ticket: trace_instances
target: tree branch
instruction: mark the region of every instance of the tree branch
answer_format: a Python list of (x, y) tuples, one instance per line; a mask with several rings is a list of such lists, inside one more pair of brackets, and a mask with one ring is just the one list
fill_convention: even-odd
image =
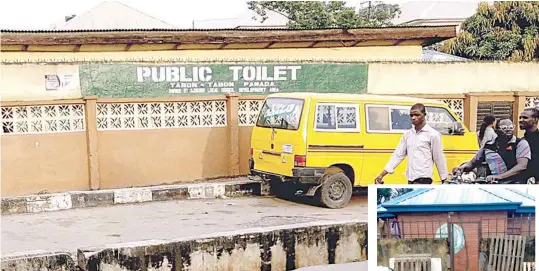
[[(261, 6), (260, 7), (260, 8), (275, 12), (275, 13), (279, 14), (284, 17), (290, 20), (291, 21), (297, 22), (296, 20), (290, 17), (290, 16), (286, 14), (281, 12), (274, 9), (269, 8)], [(258, 2), (257, 5), (260, 5)]]

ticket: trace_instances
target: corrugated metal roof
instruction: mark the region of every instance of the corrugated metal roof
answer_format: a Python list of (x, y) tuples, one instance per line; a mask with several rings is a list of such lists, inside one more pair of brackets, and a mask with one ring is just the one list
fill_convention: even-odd
[[(266, 10), (266, 14), (267, 18), (262, 22), (253, 19), (253, 17), (258, 17), (257, 13), (245, 6), (245, 10), (236, 16), (232, 18), (228, 17), (224, 18), (217, 18), (197, 20), (193, 20), (193, 28), (200, 28), (209, 29), (218, 27), (235, 28), (286, 28), (289, 20), (288, 18), (281, 14), (270, 10)], [(223, 14), (223, 16), (227, 16), (229, 14)]]
[(445, 53), (432, 50), (423, 50), (423, 61), (426, 62), (455, 62), (472, 61), (469, 59)]
[(517, 190), (508, 188), (502, 189), (498, 189), (489, 187), (481, 188), (513, 202), (522, 202), (522, 207), (535, 207), (535, 197), (533, 196)]
[(318, 30), (338, 30), (383, 29), (403, 29), (407, 28), (411, 29), (424, 28), (439, 28), (454, 27), (454, 25), (421, 26), (411, 26), (400, 25), (396, 26), (376, 27), (360, 27), (348, 28), (338, 27), (316, 28), (310, 28), (294, 29), (277, 27), (279, 28), (247, 28), (243, 29), (231, 28), (218, 28), (204, 29), (200, 28), (194, 29), (168, 28), (133, 28), (129, 29), (125, 28), (119, 29), (76, 29), (58, 30), (54, 29), (32, 30), (10, 29), (0, 29), (0, 32), (5, 33), (67, 33), (90, 32), (131, 32), (135, 31), (140, 32), (198, 32), (205, 31), (209, 32), (230, 31), (250, 31), (254, 32), (275, 31), (287, 31), (294, 32)]
[(454, 189), (433, 189), (412, 198), (410, 198), (400, 202), (399, 205), (416, 205), (439, 204), (468, 204), (491, 203), (504, 203), (509, 201), (483, 189), (461, 188), (456, 188)]
[(159, 28), (176, 28), (176, 26), (172, 25), (145, 13), (135, 9), (117, 1), (104, 1), (84, 14), (78, 15), (57, 28), (57, 29), (68, 30), (91, 29), (136, 29)]
[(410, 192), (395, 198), (381, 204), (384, 205), (391, 205), (396, 204), (400, 202), (417, 196), (429, 191), (430, 189), (420, 188), (422, 189), (414, 189), (414, 190)]
[(516, 190), (505, 188), (450, 187), (452, 188), (445, 188), (417, 189), (411, 192), (382, 204), (381, 207), (385, 208), (387, 212), (405, 212), (446, 211), (498, 210), (510, 210), (535, 213), (535, 197)]

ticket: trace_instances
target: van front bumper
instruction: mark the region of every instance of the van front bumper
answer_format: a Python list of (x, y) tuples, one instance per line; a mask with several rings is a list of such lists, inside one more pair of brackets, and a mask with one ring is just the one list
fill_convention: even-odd
[(308, 184), (319, 185), (321, 182), (325, 172), (326, 168), (318, 167), (296, 167), (292, 168), (292, 176), (286, 176), (269, 172), (261, 171), (254, 169), (254, 160), (249, 158), (249, 164), (250, 174), (255, 176), (259, 176), (265, 179), (270, 178), (279, 179), (284, 182), (291, 181), (296, 181), (303, 184)]

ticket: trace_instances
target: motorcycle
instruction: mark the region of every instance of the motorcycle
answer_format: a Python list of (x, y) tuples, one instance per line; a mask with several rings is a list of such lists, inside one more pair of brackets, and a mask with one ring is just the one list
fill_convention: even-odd
[[(443, 182), (443, 184), (501, 184), (508, 184), (504, 182), (492, 181), (487, 181), (487, 176), (491, 174), (485, 162), (477, 168), (476, 172), (471, 171), (467, 173), (464, 177), (462, 172), (457, 172), (453, 174), (451, 179)], [(535, 184), (535, 178), (531, 177), (525, 182), (528, 184)]]
[(443, 184), (496, 184), (499, 182), (495, 181), (487, 181), (486, 177), (480, 176), (482, 177), (474, 178), (463, 178), (461, 172), (458, 172), (453, 175), (451, 179), (443, 182)]
[(495, 181), (487, 181), (488, 171), (488, 166), (486, 163), (482, 163), (477, 169), (477, 176), (473, 171), (469, 172), (465, 178), (463, 177), (463, 173), (461, 172), (457, 172), (453, 174), (451, 179), (443, 182), (443, 184), (496, 184), (499, 182)]

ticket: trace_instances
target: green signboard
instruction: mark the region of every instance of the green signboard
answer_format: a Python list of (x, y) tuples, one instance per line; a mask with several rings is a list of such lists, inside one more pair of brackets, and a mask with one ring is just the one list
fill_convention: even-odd
[(361, 93), (366, 92), (367, 84), (367, 64), (302, 64), (285, 63), (281, 64), (173, 64), (159, 65), (137, 64), (91, 64), (79, 65), (81, 86), (84, 95), (96, 95), (100, 97), (152, 97), (198, 95), (212, 95), (230, 93), (251, 94), (267, 94), (279, 92), (319, 92), (342, 93)]

